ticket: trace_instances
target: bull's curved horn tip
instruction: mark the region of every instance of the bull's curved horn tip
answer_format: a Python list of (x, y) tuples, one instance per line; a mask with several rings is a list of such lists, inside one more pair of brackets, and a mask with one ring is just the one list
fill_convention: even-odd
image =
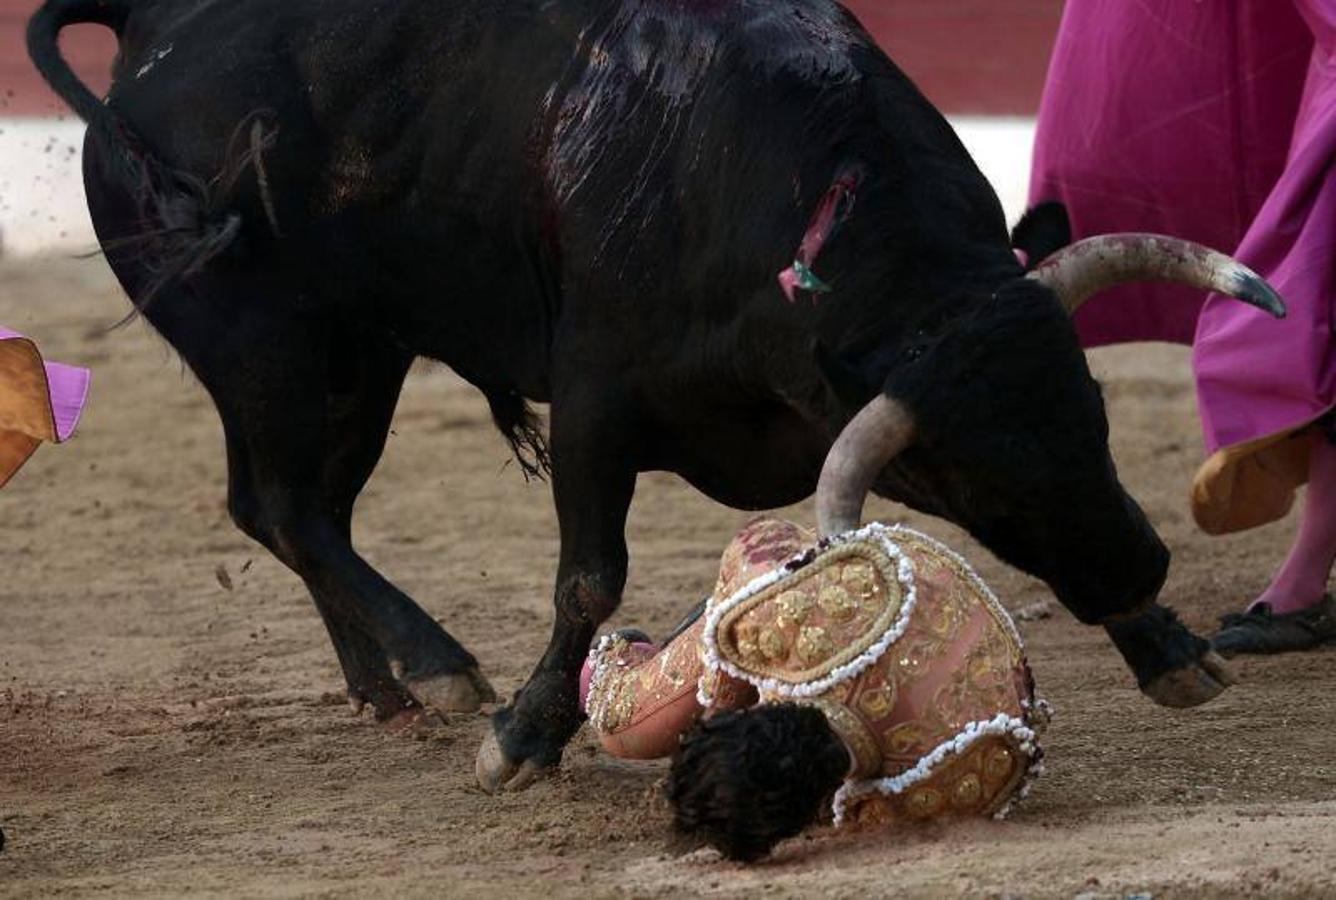
[(1240, 271), (1234, 272), (1234, 280), (1237, 286), (1234, 296), (1267, 313), (1277, 319), (1285, 319), (1287, 315), (1287, 308), (1283, 300), (1265, 279), (1245, 267), (1240, 267)]

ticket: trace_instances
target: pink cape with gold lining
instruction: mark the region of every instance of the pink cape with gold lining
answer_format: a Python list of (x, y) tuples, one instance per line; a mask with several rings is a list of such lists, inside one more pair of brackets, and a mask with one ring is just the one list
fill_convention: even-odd
[(1286, 301), (1290, 316), (1279, 323), (1236, 301), (1176, 287), (1140, 284), (1109, 291), (1085, 304), (1075, 321), (1087, 347), (1142, 339), (1193, 343), (1199, 404), (1208, 460), (1194, 485), (1193, 510), (1201, 526), (1212, 533), (1252, 527), (1283, 515), (1306, 474), (1307, 440), (1292, 435), (1336, 406), (1336, 346), (1333, 342), (1333, 303), (1336, 299), (1336, 0), (1084, 0), (1067, 4), (1049, 72), (1035, 147), (1031, 201), (1061, 200), (1069, 210), (1076, 239), (1100, 232), (1153, 231), (1184, 237), (1229, 252), (1267, 278)]
[(88, 393), (90, 373), (87, 369), (43, 360), (34, 342), (17, 332), (0, 327), (0, 487), (4, 486), (43, 441), (60, 442), (69, 438), (76, 428)]

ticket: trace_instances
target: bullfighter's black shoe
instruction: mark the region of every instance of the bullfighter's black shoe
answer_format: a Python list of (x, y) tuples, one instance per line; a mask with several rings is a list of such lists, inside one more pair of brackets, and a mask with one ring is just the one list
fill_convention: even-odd
[(1277, 614), (1266, 604), (1260, 604), (1249, 612), (1225, 615), (1221, 619), (1222, 628), (1211, 640), (1213, 648), (1225, 657), (1247, 654), (1271, 654), (1311, 649), (1336, 640), (1336, 600), (1328, 593), (1316, 606), (1294, 612)]
[(630, 644), (635, 644), (640, 643), (653, 645), (652, 639), (642, 630), (628, 627), (616, 630), (610, 634), (613, 637), (619, 638)]

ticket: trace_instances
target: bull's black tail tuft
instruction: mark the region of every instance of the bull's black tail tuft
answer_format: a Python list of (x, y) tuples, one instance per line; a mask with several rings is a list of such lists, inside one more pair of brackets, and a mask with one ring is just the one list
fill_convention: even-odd
[(490, 407), (494, 423), (505, 438), (526, 479), (542, 479), (551, 473), (550, 458), (540, 419), (521, 395), (512, 390), (488, 390), (484, 391)]

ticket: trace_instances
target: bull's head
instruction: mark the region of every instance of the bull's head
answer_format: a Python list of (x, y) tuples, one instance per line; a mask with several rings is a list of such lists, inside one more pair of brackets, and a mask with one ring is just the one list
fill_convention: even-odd
[[(1054, 254), (1028, 274), (1005, 285), (966, 318), (899, 355), (880, 392), (845, 427), (827, 457), (816, 498), (821, 532), (836, 533), (858, 526), (865, 496), (874, 489), (959, 523), (1004, 560), (1044, 579), (1063, 603), (1084, 622), (1106, 624), (1146, 691), (1169, 705), (1188, 705), (1219, 692), (1221, 685), (1161, 683), (1166, 674), (1192, 669), (1194, 678), (1212, 680), (1196, 666), (1207, 648), (1153, 604), (1167, 572), (1168, 552), (1118, 478), (1108, 447), (1108, 428), (1102, 398), (1068, 318), (1086, 298), (1113, 284), (1136, 280), (1169, 280), (1234, 296), (1280, 317), (1285, 306), (1262, 278), (1230, 258), (1187, 242), (1147, 235), (1116, 235), (1087, 239)], [(1137, 616), (1161, 616), (1119, 631), (1118, 621), (1134, 621)]]

